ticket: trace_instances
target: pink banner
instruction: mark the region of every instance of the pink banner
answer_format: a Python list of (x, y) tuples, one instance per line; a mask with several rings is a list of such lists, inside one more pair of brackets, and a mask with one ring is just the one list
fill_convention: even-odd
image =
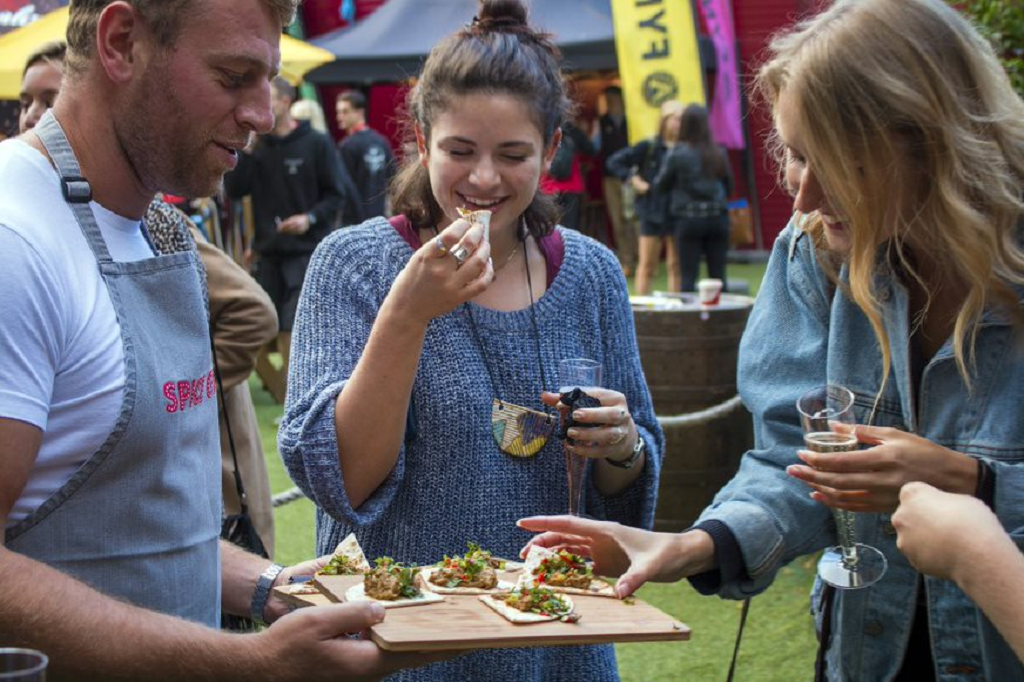
[(734, 25), (730, 0), (700, 0), (698, 4), (716, 51), (717, 59), (716, 81), (714, 97), (709, 109), (710, 126), (715, 140), (729, 149), (743, 149), (745, 145), (742, 123), (740, 100), (741, 95)]

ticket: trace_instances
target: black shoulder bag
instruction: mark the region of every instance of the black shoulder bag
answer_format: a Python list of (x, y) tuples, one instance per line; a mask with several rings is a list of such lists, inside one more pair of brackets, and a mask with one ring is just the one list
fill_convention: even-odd
[[(224, 423), (232, 458), (234, 480), (240, 504), (240, 512), (229, 515), (223, 520), (220, 537), (248, 552), (265, 558), (269, 557), (264, 545), (257, 532), (248, 511), (247, 499), (239, 470), (236, 449), (226, 405), (226, 397), (216, 357), (215, 345), (212, 339), (212, 326), (211, 329), (211, 347), (218, 390), (220, 395), (221, 413)], [(255, 631), (259, 627), (250, 618), (222, 613), (221, 622), (221, 629), (236, 631)]]

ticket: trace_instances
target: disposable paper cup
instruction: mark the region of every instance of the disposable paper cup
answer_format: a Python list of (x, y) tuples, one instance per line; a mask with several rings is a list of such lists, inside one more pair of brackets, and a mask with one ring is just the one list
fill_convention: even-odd
[(719, 279), (703, 279), (698, 282), (698, 294), (699, 300), (702, 305), (718, 305), (723, 285), (723, 282)]

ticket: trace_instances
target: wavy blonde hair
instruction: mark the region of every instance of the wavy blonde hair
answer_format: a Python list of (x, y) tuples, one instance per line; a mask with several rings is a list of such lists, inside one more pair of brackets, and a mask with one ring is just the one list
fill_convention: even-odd
[[(918, 263), (929, 261), (964, 293), (954, 325), (954, 346), (959, 372), (970, 387), (976, 338), (984, 310), (991, 307), (1007, 311), (1019, 330), (1024, 323), (1019, 294), (1013, 287), (1024, 284), (1024, 255), (1018, 223), (1024, 211), (1024, 107), (992, 49), (967, 20), (941, 0), (838, 0), (827, 10), (771, 40), (768, 57), (755, 80), (754, 89), (775, 110), (783, 92), (794, 115), (792, 125), (800, 129), (803, 153), (824, 189), (833, 209), (843, 216), (850, 232), (849, 293), (871, 322), (883, 352), (883, 377), (888, 377), (891, 365), (890, 342), (882, 325), (881, 304), (874, 287), (875, 274), (887, 263), (899, 268), (905, 278), (924, 284)], [(824, 229), (820, 216), (811, 213), (799, 223), (823, 253)], [(776, 135), (772, 145), (778, 156), (785, 149)], [(821, 258), (835, 278), (834, 259)], [(933, 302), (929, 291), (921, 318)]]

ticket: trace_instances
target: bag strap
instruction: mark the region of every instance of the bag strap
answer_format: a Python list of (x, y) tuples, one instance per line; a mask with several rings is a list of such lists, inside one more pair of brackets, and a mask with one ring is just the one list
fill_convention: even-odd
[(825, 682), (827, 664), (826, 655), (831, 637), (831, 623), (836, 589), (830, 585), (825, 585), (822, 594), (822, 623), (819, 644), (815, 662), (815, 682)]
[(216, 347), (213, 335), (213, 328), (211, 323), (210, 328), (210, 342), (217, 387), (220, 397), (221, 409), (220, 413), (223, 419), (233, 463), (233, 474), (240, 505), (240, 513), (244, 515), (248, 514), (247, 500), (238, 465), (236, 448), (226, 404), (226, 396), (224, 391), (222, 378), (217, 360)]
[(730, 666), (727, 677), (727, 682), (733, 682), (734, 678), (737, 661), (743, 634), (749, 610), (751, 599), (747, 598), (743, 603), (734, 649)]

